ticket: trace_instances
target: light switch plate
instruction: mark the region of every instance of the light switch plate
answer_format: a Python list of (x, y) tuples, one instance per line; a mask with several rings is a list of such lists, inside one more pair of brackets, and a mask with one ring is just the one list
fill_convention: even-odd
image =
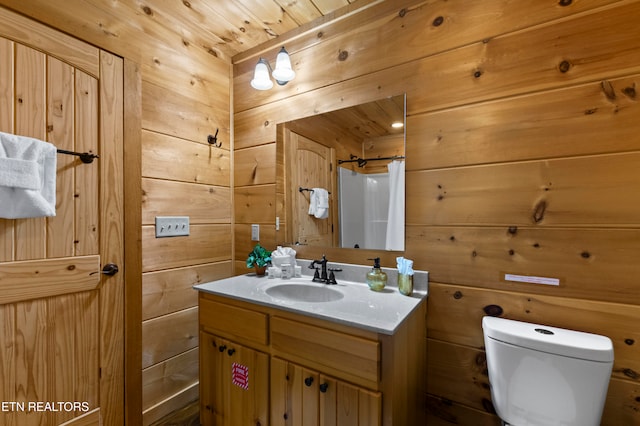
[(251, 227), (251, 240), (254, 241), (259, 241), (260, 239), (260, 235), (259, 237), (260, 231), (260, 229), (259, 224), (252, 224)]
[(156, 238), (184, 236), (188, 236), (190, 232), (189, 229), (189, 216), (156, 216), (155, 220)]

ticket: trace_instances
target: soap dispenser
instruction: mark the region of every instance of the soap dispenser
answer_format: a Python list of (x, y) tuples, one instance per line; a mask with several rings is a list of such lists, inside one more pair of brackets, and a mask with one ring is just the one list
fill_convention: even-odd
[(373, 260), (374, 264), (372, 270), (366, 274), (366, 281), (371, 290), (376, 291), (382, 291), (386, 285), (387, 281), (387, 274), (381, 270), (380, 265), (380, 257), (367, 260)]

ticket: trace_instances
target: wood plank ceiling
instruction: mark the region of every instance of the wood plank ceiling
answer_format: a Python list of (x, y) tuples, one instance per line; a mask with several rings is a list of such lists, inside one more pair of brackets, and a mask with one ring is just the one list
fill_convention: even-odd
[(208, 38), (213, 49), (229, 58), (276, 38), (280, 35), (303, 26), (317, 19), (325, 16), (330, 17), (342, 9), (353, 4), (348, 10), (354, 10), (375, 3), (381, 0), (183, 0), (179, 2), (170, 2), (166, 0), (151, 2), (147, 5), (139, 2), (142, 13), (164, 15), (167, 24), (200, 32), (199, 38)]

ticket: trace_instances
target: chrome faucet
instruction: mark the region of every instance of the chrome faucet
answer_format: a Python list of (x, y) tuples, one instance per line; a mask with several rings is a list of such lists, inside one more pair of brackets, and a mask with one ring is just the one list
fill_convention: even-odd
[[(321, 260), (313, 260), (308, 269), (315, 269), (314, 276), (312, 280), (314, 282), (319, 282), (327, 284), (337, 284), (334, 272), (343, 270), (339, 268), (329, 268), (330, 274), (327, 274), (327, 265), (328, 261), (325, 255), (323, 255)], [(320, 265), (321, 269), (320, 273), (316, 267), (316, 265)]]

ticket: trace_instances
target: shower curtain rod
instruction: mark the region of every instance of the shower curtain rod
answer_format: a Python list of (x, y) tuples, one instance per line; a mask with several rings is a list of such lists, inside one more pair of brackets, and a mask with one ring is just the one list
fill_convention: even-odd
[(351, 159), (349, 160), (338, 160), (338, 164), (356, 162), (358, 163), (358, 167), (362, 167), (367, 164), (367, 162), (371, 161), (392, 160), (401, 159), (405, 159), (405, 156), (392, 156), (388, 157), (370, 158), (365, 158), (365, 159), (351, 155)]

